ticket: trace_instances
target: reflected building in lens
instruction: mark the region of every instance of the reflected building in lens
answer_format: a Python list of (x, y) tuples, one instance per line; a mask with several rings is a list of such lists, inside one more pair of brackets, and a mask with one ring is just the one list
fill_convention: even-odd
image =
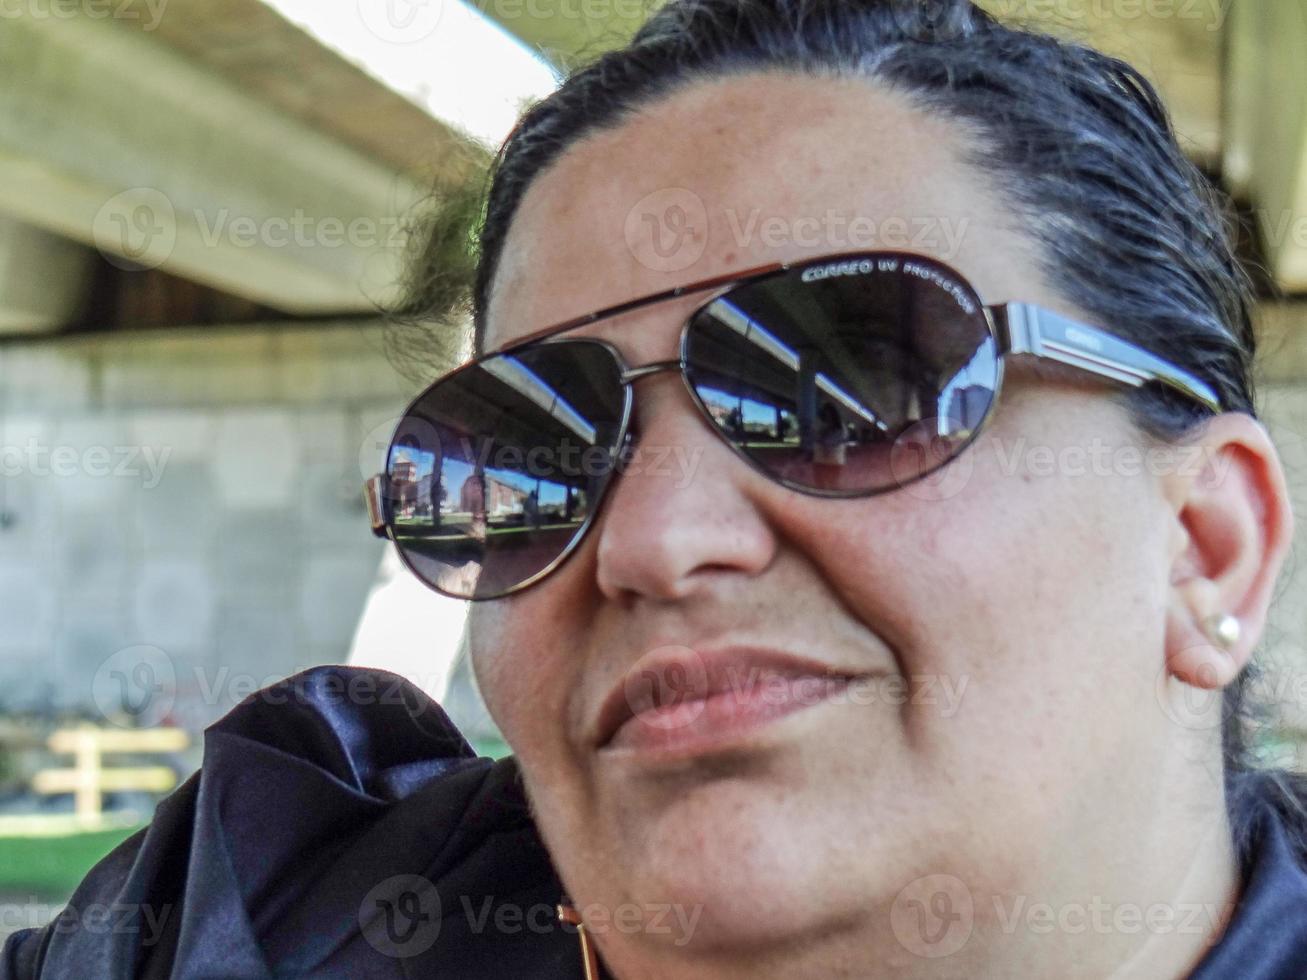
[(976, 384), (949, 389), (947, 393), (948, 403), (945, 415), (949, 424), (948, 434), (969, 433), (975, 429), (987, 410), (992, 398), (992, 391), (990, 387), (982, 384)]
[(392, 467), (391, 487), (396, 517), (410, 518), (431, 516), (432, 473), (422, 477), (417, 477), (417, 465), (415, 461), (400, 459)]
[[(429, 468), (427, 473), (419, 475), (420, 463), (406, 455), (397, 455), (391, 466), (390, 490), (395, 516), (403, 519), (430, 518), (436, 515), (433, 495), (441, 493), (437, 474)], [(414, 453), (420, 452), (413, 447), (405, 447), (405, 452)]]
[[(474, 514), (483, 512), (482, 507), (484, 501), (484, 512), (487, 517), (498, 517), (507, 514), (521, 512), (525, 506), (526, 492), (488, 474), (482, 474), (479, 479), (477, 474), (473, 474), (464, 481), (460, 489), (459, 497), (461, 510)], [(482, 486), (484, 480), (484, 492)]]

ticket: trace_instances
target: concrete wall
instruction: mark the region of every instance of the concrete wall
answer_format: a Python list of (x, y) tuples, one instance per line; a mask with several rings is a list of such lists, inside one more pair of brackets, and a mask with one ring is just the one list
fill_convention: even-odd
[(7, 344), (0, 351), (0, 619), (0, 709), (93, 705), (110, 714), (125, 691), (140, 695), (151, 671), (176, 685), (174, 704), (163, 694), (147, 711), (197, 728), (217, 717), (251, 689), (312, 663), (343, 662), (383, 547), (369, 532), (361, 502), (360, 482), (381, 460), (389, 426), (412, 388), (385, 362), (374, 323), (333, 326), (182, 330)]
[[(1263, 385), (1259, 394), (1263, 419), (1277, 447), (1286, 474), (1296, 522), (1295, 540), (1277, 585), (1267, 629), (1257, 657), (1264, 670), (1263, 680), (1254, 688), (1259, 701), (1272, 707), (1269, 751), (1277, 762), (1307, 769), (1307, 568), (1303, 568), (1307, 534), (1307, 381), (1281, 380)], [(1307, 322), (1301, 322), (1300, 330), (1307, 330)]]

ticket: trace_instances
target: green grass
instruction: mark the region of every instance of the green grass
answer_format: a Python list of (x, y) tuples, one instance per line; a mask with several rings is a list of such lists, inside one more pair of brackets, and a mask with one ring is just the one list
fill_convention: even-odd
[(511, 754), (511, 749), (502, 740), (494, 738), (474, 738), (468, 740), (478, 755), (487, 756), (498, 759)]
[(129, 827), (101, 831), (54, 836), (0, 837), (0, 891), (33, 893), (43, 898), (65, 898), (72, 892), (92, 866), (140, 827)]

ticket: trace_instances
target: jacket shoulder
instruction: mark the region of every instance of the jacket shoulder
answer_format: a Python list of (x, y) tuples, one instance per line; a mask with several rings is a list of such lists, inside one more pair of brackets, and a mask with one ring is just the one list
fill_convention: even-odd
[(124, 841), (89, 872), (62, 912), (43, 928), (15, 932), (0, 953), (0, 979), (85, 977), (85, 963), (98, 962), (97, 976), (270, 976), (287, 965), (299, 970), (316, 955), (322, 964), (360, 933), (359, 908), (372, 883), (415, 871), (437, 878), (494, 839), (515, 839), (524, 854), (539, 853), (524, 868), (525, 877), (549, 884), (553, 873), (535, 834), (514, 759), (480, 758), (440, 707), (412, 683), (388, 671), (335, 665), (310, 668), (254, 693), (205, 730), (202, 767), (160, 803), (149, 826)]

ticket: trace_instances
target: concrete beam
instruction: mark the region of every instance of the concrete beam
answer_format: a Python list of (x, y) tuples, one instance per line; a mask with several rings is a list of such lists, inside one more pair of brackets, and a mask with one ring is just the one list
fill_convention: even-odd
[[(388, 88), (365, 70), (324, 45), (261, 0), (191, 0), (167, 4), (162, 13), (151, 15), (150, 4), (157, 9), (168, 0), (130, 0), (141, 24), (158, 23), (152, 33), (182, 53), (192, 63), (220, 75), (267, 106), (281, 110), (361, 151), (366, 157), (416, 176), (422, 182), (436, 178), (453, 181), (479, 176), (489, 162), (490, 153), (477, 154), (457, 132), (405, 96)], [(364, 10), (377, 7), (384, 18), (388, 0), (365, 0), (347, 5), (358, 15), (357, 28), (364, 30)], [(394, 16), (405, 16), (402, 3)], [(116, 8), (126, 0), (111, 0)]]
[(60, 237), (7, 218), (0, 217), (0, 333), (29, 333), (55, 330), (77, 316), (84, 302), (95, 256), (90, 249)]
[(1256, 311), (1255, 328), (1258, 340), (1257, 370), (1259, 379), (1268, 383), (1301, 386), (1307, 383), (1307, 302), (1299, 301), (1278, 302), (1269, 300), (1261, 303)]
[(1225, 98), (1228, 124), (1223, 168), (1231, 188), (1249, 202), (1257, 223), (1268, 267), (1278, 284), (1287, 291), (1307, 291), (1307, 0), (1276, 0), (1272, 3), (1243, 2), (1232, 5)]
[(569, 70), (625, 43), (652, 12), (662, 6), (663, 0), (627, 0), (621, 3), (593, 3), (586, 0), (565, 0), (561, 3), (543, 2), (539, 0), (467, 0), (472, 6), (505, 29), (556, 67)]
[(80, 16), (67, 19), (36, 15), (34, 4), (24, 17), (0, 19), (0, 210), (31, 224), (97, 248), (111, 261), (129, 267), (154, 267), (291, 313), (316, 314), (368, 311), (391, 298), (400, 263), (400, 216), (423, 192), (412, 179), (241, 90), (234, 82), (195, 63), (139, 26)]

